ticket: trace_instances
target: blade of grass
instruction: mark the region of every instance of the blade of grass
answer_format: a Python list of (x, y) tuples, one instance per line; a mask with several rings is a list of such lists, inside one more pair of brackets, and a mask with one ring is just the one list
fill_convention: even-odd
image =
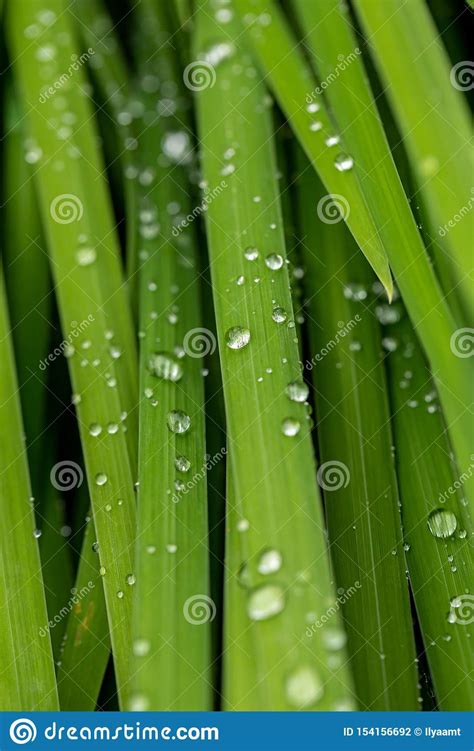
[[(104, 585), (118, 687), (123, 704), (129, 672), (129, 647), (132, 591), (127, 581), (133, 570), (133, 548), (135, 529), (135, 501), (133, 487), (136, 450), (136, 374), (135, 351), (130, 314), (125, 296), (111, 211), (93, 124), (91, 107), (84, 90), (83, 70), (76, 70), (61, 88), (61, 103), (69, 117), (59, 127), (54, 85), (77, 51), (72, 41), (73, 20), (62, 2), (56, 0), (50, 4), (50, 13), (38, 23), (42, 8), (40, 0), (29, 0), (9, 14), (9, 42), (21, 88), (37, 162), (35, 177), (39, 193), (42, 218), (58, 292), (62, 326), (66, 341), (71, 342), (71, 331), (76, 326), (75, 347), (69, 347), (69, 363), (93, 508), (101, 565), (105, 568)], [(38, 33), (34, 40), (26, 39), (22, 30), (37, 23)], [(50, 85), (54, 92), (38, 105), (41, 94), (47, 92)], [(58, 35), (67, 41), (64, 45), (56, 46)], [(77, 322), (87, 322), (84, 328), (77, 332)]]
[[(348, 635), (348, 648), (360, 709), (373, 711), (418, 710), (417, 672), (396, 479), (393, 460), (388, 395), (381, 352), (381, 338), (375, 307), (376, 298), (372, 291), (374, 277), (332, 202), (306, 160), (299, 154), (298, 203), (302, 255), (306, 269), (305, 283), (311, 356), (307, 361), (316, 391), (315, 401), (321, 461), (318, 477), (324, 491), (329, 543), (338, 587), (353, 596), (342, 596), (342, 609)], [(318, 211), (312, 207), (316, 198)]]
[[(460, 467), (468, 464), (474, 436), (474, 427), (468, 408), (472, 401), (472, 366), (466, 359), (459, 357), (453, 342), (459, 331), (443, 297), (417, 229), (387, 145), (347, 16), (333, 0), (323, 7), (314, 3), (293, 3), (300, 13), (310, 50), (316, 63), (321, 62), (319, 55), (325, 55), (321, 76), (330, 68), (332, 75), (325, 89), (337, 128), (329, 130), (325, 101), (317, 89), (311, 91), (312, 78), (290, 32), (280, 9), (270, 0), (235, 0), (243, 18), (250, 25), (249, 36), (269, 82), (286, 114), (295, 133), (329, 193), (341, 195), (348, 204), (348, 227), (355, 220), (354, 236), (362, 250), (365, 246), (357, 229), (360, 207), (353, 199), (354, 181), (365, 186), (365, 198), (376, 219), (374, 230), (387, 254), (416, 332), (427, 354), (438, 385), (452, 441)], [(353, 169), (340, 173), (336, 184), (330, 176), (335, 174), (333, 148), (325, 145), (325, 136), (340, 134), (342, 144), (354, 161)], [(312, 117), (303, 109), (306, 95), (321, 109)], [(334, 73), (339, 53), (350, 63), (339, 76)], [(322, 121), (322, 131), (310, 133), (308, 120), (315, 119)], [(272, 21), (264, 25), (257, 21), (263, 15)], [(466, 491), (472, 498), (474, 477)], [(310, 142), (308, 132), (317, 139)]]
[[(196, 246), (193, 226), (176, 229), (192, 208), (186, 170), (191, 155), (186, 111), (188, 107), (172, 46), (162, 41), (156, 52), (156, 40), (166, 40), (170, 34), (165, 9), (145, 0), (135, 10), (138, 33), (134, 40), (140, 83), (152, 78), (160, 82), (160, 92), (175, 91), (172, 110), (165, 119), (156, 112), (156, 93), (148, 92), (143, 84), (139, 96), (144, 105), (143, 116), (137, 123), (138, 147), (135, 157), (140, 173), (153, 172), (153, 179), (137, 185), (140, 245), (139, 287), (140, 311), (140, 400), (138, 536), (136, 552), (137, 590), (132, 641), (134, 652), (132, 709), (203, 710), (211, 708), (210, 655), (210, 622), (215, 616), (215, 605), (209, 595), (209, 575), (207, 515), (207, 493), (204, 424), (204, 394), (201, 355), (215, 347), (212, 332), (201, 328)], [(156, 681), (157, 673), (168, 676), (166, 681)]]
[(15, 372), (2, 270), (0, 276), (0, 504), (2, 522), (0, 529), (1, 580), (0, 621), (0, 662), (1, 666), (0, 705), (2, 711), (56, 710), (58, 706), (54, 665), (49, 634), (42, 639), (39, 634), (48, 622), (37, 539), (34, 533), (35, 524), (22, 422), (17, 381)]
[[(323, 97), (317, 93), (318, 88), (315, 79), (287, 25), (281, 9), (273, 2), (266, 0), (235, 0), (235, 4), (248, 30), (248, 34), (267, 81), (308, 157), (320, 176), (327, 189), (334, 194), (344, 194), (353, 211), (346, 217), (347, 224), (390, 297), (392, 292), (392, 280), (387, 255), (376, 206), (369, 202), (366, 185), (361, 178), (359, 170), (350, 168), (350, 163), (344, 157), (351, 155), (344, 135), (337, 127)], [(325, 142), (330, 137), (336, 137), (335, 145), (328, 147)], [(268, 27), (259, 21), (260, 18), (270, 18), (271, 22)]]
[(474, 472), (474, 459), (457, 471), (452, 461), (450, 447), (435, 388), (412, 328), (401, 305), (398, 314), (401, 320), (386, 329), (396, 348), (387, 357), (393, 408), (393, 421), (396, 443), (396, 457), (409, 573), (426, 652), (439, 707), (443, 711), (468, 711), (474, 703), (474, 687), (470, 678), (474, 665), (472, 616), (474, 565), (472, 550), (473, 528), (470, 512), (463, 490), (465, 482)]
[[(220, 26), (211, 3), (197, 3), (194, 55), (205, 72), (214, 63), (213, 86), (201, 87), (197, 99), (204, 179), (211, 190), (225, 178), (227, 186), (208, 206), (206, 217), (235, 500), (228, 498), (238, 521), (230, 526), (227, 543), (228, 576), (225, 620), (228, 639), (224, 653), (225, 707), (239, 710), (332, 708), (350, 701), (351, 686), (342, 648), (335, 657), (326, 646), (334, 632), (340, 633), (338, 618), (311, 638), (305, 632), (308, 612), (322, 613), (334, 604), (308, 420), (295, 333), (278, 193), (271, 120), (264, 88), (245, 47), (236, 20)], [(300, 400), (292, 401), (284, 391), (295, 381), (289, 392)], [(251, 657), (242, 661), (242, 649)]]
[[(474, 164), (469, 146), (471, 134), (467, 104), (459, 90), (462, 86), (462, 67), (456, 79), (456, 66), (452, 69), (427, 6), (419, 0), (401, 4), (391, 0), (381, 3), (364, 0), (356, 0), (356, 8), (369, 40), (369, 46), (386, 87), (386, 91), (398, 121), (417, 181), (419, 198), (425, 203), (429, 219), (429, 231), (441, 281), (448, 299), (453, 295), (461, 305), (467, 322), (474, 320), (474, 297), (472, 290), (470, 245), (474, 231), (472, 215), (469, 210), (474, 204), (471, 188)], [(393, 39), (397, 40), (396, 51), (393, 45)]]
[[(67, 543), (60, 530), (64, 524), (63, 510), (57, 490), (50, 484), (49, 469), (55, 462), (48, 459), (53, 452), (44, 448), (44, 437), (48, 435), (47, 395), (48, 365), (53, 327), (52, 316), (52, 287), (47, 253), (44, 246), (30, 166), (25, 158), (29, 142), (24, 138), (21, 121), (13, 91), (8, 90), (7, 133), (4, 143), (4, 192), (7, 199), (2, 209), (3, 253), (5, 268), (5, 281), (9, 302), (10, 318), (24, 422), (32, 490), (36, 500), (35, 509), (38, 529), (42, 532), (39, 544), (48, 615), (52, 619), (67, 599), (67, 594), (71, 585), (72, 565)], [(62, 630), (58, 629), (52, 635), (53, 654), (58, 658)]]
[(68, 608), (66, 638), (57, 677), (61, 711), (94, 711), (110, 654), (110, 642), (108, 626), (95, 530), (92, 520), (87, 523), (75, 585), (75, 596), (69, 601)]

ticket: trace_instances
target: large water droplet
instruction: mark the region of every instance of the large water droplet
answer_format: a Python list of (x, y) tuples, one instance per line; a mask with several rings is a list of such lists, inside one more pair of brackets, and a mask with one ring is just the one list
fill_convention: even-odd
[(191, 422), (190, 418), (187, 414), (182, 411), (178, 410), (173, 410), (169, 412), (167, 420), (168, 427), (171, 432), (178, 434), (182, 434), (188, 431), (190, 427)]
[(307, 385), (302, 381), (296, 381), (289, 383), (285, 390), (286, 394), (291, 401), (300, 402), (304, 402), (307, 400), (309, 393), (309, 389)]
[(236, 350), (242, 349), (247, 346), (250, 340), (250, 331), (246, 328), (240, 326), (236, 326), (229, 329), (226, 333), (225, 337), (227, 346), (231, 349)]
[(252, 620), (257, 621), (266, 620), (281, 613), (285, 606), (285, 594), (281, 586), (266, 584), (255, 589), (250, 593), (247, 604), (247, 611), (248, 615)]
[(173, 358), (165, 353), (154, 353), (150, 356), (148, 365), (150, 372), (155, 376), (169, 381), (176, 382), (182, 378), (183, 372), (181, 364)]
[(283, 308), (278, 306), (273, 309), (272, 314), (272, 319), (277, 323), (284, 323), (287, 319), (287, 313)]
[(272, 253), (267, 255), (265, 259), (265, 263), (268, 268), (272, 270), (278, 270), (282, 268), (284, 261), (283, 257), (277, 253)]
[(441, 509), (437, 509), (430, 514), (428, 518), (428, 526), (432, 535), (438, 538), (442, 539), (451, 537), (455, 532), (457, 525), (457, 519), (454, 513), (450, 511)]
[(317, 702), (322, 696), (324, 691), (322, 682), (314, 669), (308, 666), (300, 666), (293, 671), (287, 678), (285, 686), (285, 694), (290, 705), (296, 708), (301, 708), (309, 706)]
[(98, 486), (102, 486), (106, 484), (108, 480), (107, 475), (104, 473), (97, 473), (95, 477), (95, 481)]

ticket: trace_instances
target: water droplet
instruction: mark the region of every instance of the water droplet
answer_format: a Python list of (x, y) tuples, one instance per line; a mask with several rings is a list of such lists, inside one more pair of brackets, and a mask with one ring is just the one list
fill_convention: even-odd
[(170, 431), (176, 434), (181, 434), (185, 433), (189, 430), (191, 422), (190, 418), (187, 414), (182, 411), (178, 410), (173, 410), (169, 412), (167, 420), (167, 424)]
[(291, 401), (300, 402), (304, 402), (307, 400), (309, 393), (309, 389), (307, 385), (302, 381), (295, 381), (288, 384), (285, 390), (286, 394)]
[(133, 652), (135, 656), (145, 656), (149, 653), (150, 649), (150, 642), (146, 639), (136, 639), (133, 643)]
[(330, 135), (332, 136), (328, 136), (325, 140), (325, 144), (329, 147), (339, 144), (341, 138), (337, 135)]
[(237, 350), (241, 349), (248, 345), (250, 338), (250, 331), (246, 328), (240, 326), (236, 326), (231, 328), (227, 331), (225, 336), (227, 345), (230, 349)]
[(102, 428), (99, 424), (95, 423), (94, 423), (90, 425), (89, 430), (90, 435), (96, 437), (102, 432)]
[(76, 251), (75, 255), (77, 263), (81, 266), (88, 266), (92, 264), (96, 261), (97, 255), (96, 250), (91, 247), (84, 247), (86, 248), (81, 248)]
[(277, 323), (284, 323), (287, 319), (287, 312), (281, 307), (275, 307), (273, 310), (272, 315), (272, 319)]
[(182, 378), (183, 372), (181, 364), (176, 360), (170, 356), (164, 353), (155, 353), (150, 356), (148, 365), (151, 373), (155, 376), (173, 382), (177, 382)]
[(245, 258), (250, 261), (253, 261), (257, 259), (259, 255), (258, 249), (256, 247), (250, 246), (245, 249), (244, 254)]
[(300, 422), (294, 418), (288, 417), (283, 420), (281, 428), (282, 432), (285, 436), (292, 437), (298, 434), (300, 430), (301, 426)]
[(309, 128), (312, 132), (316, 132), (321, 130), (322, 128), (322, 123), (319, 121), (315, 121), (311, 123), (310, 124)]
[(314, 113), (320, 110), (320, 106), (318, 103), (314, 102), (310, 103), (306, 106), (306, 111), (309, 113)]
[(98, 486), (102, 486), (106, 484), (108, 480), (107, 475), (104, 473), (97, 473), (95, 477), (95, 481)]
[(428, 518), (428, 526), (432, 535), (438, 538), (442, 539), (451, 537), (455, 532), (457, 525), (457, 519), (454, 513), (450, 511), (441, 509), (437, 509), (430, 514)]
[(121, 599), (124, 597), (124, 592), (122, 590), (118, 590), (120, 591), (117, 591), (117, 596), (120, 600)]
[(300, 666), (293, 671), (288, 677), (285, 684), (285, 694), (290, 705), (296, 708), (301, 708), (309, 706), (317, 702), (322, 696), (324, 691), (322, 683), (314, 669), (308, 666)]
[(257, 569), (260, 574), (265, 575), (274, 573), (280, 570), (282, 563), (282, 557), (280, 552), (275, 549), (268, 549), (263, 552), (260, 557), (258, 562)]
[(133, 586), (136, 582), (136, 578), (134, 574), (128, 574), (126, 577), (126, 581), (128, 585)]
[(115, 423), (109, 423), (107, 426), (107, 432), (112, 435), (117, 433), (119, 428), (117, 424)]
[(106, 568), (103, 566), (102, 565), (99, 569), (99, 573), (101, 576), (105, 576), (106, 572)]
[(248, 530), (249, 528), (249, 524), (248, 520), (243, 518), (244, 519), (240, 519), (237, 523), (237, 530), (240, 532), (244, 532)]
[(171, 553), (173, 554), (177, 552), (177, 545), (175, 544), (167, 544), (166, 547), (167, 552)]
[(283, 257), (277, 253), (272, 253), (267, 255), (265, 259), (265, 263), (268, 268), (272, 270), (278, 270), (282, 268), (284, 261)]
[(329, 627), (324, 629), (322, 634), (322, 638), (326, 648), (332, 651), (336, 651), (341, 649), (345, 646), (347, 639), (345, 632), (340, 628), (333, 627)]
[(42, 533), (43, 532), (39, 529), (35, 529), (33, 532), (33, 535), (35, 539), (39, 539), (41, 537)]
[(175, 466), (178, 471), (183, 472), (188, 472), (191, 466), (191, 463), (189, 459), (183, 455), (180, 455), (175, 458)]
[(354, 163), (352, 157), (346, 154), (342, 153), (336, 157), (334, 162), (336, 169), (341, 172), (348, 171), (352, 169)]
[(129, 711), (134, 711), (138, 712), (143, 711), (148, 711), (150, 704), (148, 699), (145, 695), (136, 693), (131, 695), (128, 703), (128, 707)]
[(277, 615), (282, 612), (285, 606), (285, 594), (282, 588), (278, 585), (265, 584), (255, 589), (249, 595), (247, 606), (247, 612), (249, 617), (255, 621), (260, 621), (268, 619)]

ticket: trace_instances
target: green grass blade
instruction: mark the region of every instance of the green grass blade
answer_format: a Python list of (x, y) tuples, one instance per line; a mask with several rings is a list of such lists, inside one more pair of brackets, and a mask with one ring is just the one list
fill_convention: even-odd
[(56, 710), (58, 706), (56, 684), (50, 638), (47, 632), (42, 639), (40, 634), (48, 622), (37, 539), (34, 534), (35, 522), (31, 498), (31, 492), (19, 399), (2, 272), (0, 283), (0, 500), (2, 522), (0, 529), (1, 577), (0, 624), (0, 662), (1, 666), (0, 705), (2, 711)]
[[(446, 711), (469, 711), (474, 704), (474, 687), (471, 678), (474, 665), (472, 616), (474, 568), (472, 548), (473, 525), (464, 492), (465, 481), (473, 474), (474, 461), (456, 471), (451, 458), (451, 451), (433, 382), (409, 322), (400, 307), (401, 320), (386, 331), (398, 347), (388, 357), (396, 447), (396, 455), (410, 580), (423, 636), (426, 653), (439, 707)], [(430, 529), (437, 530), (438, 536), (431, 534)]]
[[(372, 290), (374, 277), (342, 220), (334, 222), (329, 198), (305, 160), (301, 159), (298, 183), (302, 254), (306, 270), (305, 281), (310, 347), (307, 363), (316, 389), (315, 402), (321, 461), (318, 477), (324, 490), (329, 542), (338, 587), (352, 595), (343, 597), (342, 609), (348, 634), (348, 649), (360, 708), (366, 711), (418, 710), (417, 681), (414, 642), (393, 456), (388, 395), (381, 352), (380, 331), (375, 309), (376, 297)], [(318, 212), (312, 209), (316, 197)]]
[[(126, 583), (133, 570), (133, 548), (135, 529), (135, 500), (133, 488), (136, 447), (136, 361), (131, 319), (123, 286), (118, 250), (89, 101), (83, 90), (83, 70), (75, 70), (60, 90), (68, 124), (58, 127), (55, 84), (77, 50), (71, 41), (60, 46), (55, 43), (58, 35), (67, 40), (72, 38), (72, 19), (61, 1), (55, 0), (49, 8), (53, 13), (33, 41), (24, 37), (23, 30), (33, 24), (42, 8), (39, 0), (29, 0), (9, 14), (10, 47), (20, 85), (37, 162), (35, 177), (39, 192), (41, 212), (58, 293), (64, 340), (75, 343), (68, 360), (74, 392), (91, 496), (101, 564), (105, 569), (104, 584), (118, 688), (123, 703), (129, 674), (129, 639), (133, 588)], [(38, 103), (50, 85), (54, 92)]]
[[(468, 70), (469, 62), (451, 66), (427, 6), (420, 0), (400, 4), (394, 0), (377, 3), (370, 0), (356, 0), (356, 7), (369, 41), (369, 45), (386, 86), (386, 91), (398, 121), (416, 178), (419, 196), (426, 206), (429, 219), (429, 232), (441, 281), (449, 298), (451, 291), (462, 306), (467, 322), (474, 320), (474, 299), (471, 274), (472, 260), (470, 250), (472, 237), (474, 233), (473, 214), (468, 212), (474, 204), (471, 187), (474, 166), (469, 145), (471, 135), (468, 108), (463, 96), (463, 72)], [(397, 38), (396, 50), (391, 42)]]
[[(330, 85), (324, 88), (344, 144), (350, 136), (348, 152), (354, 159), (353, 169), (340, 175), (355, 181), (354, 173), (360, 174), (368, 190), (366, 197), (377, 220), (376, 233), (385, 249), (418, 337), (426, 351), (437, 382), (453, 445), (460, 467), (468, 464), (474, 437), (474, 426), (467, 406), (472, 402), (473, 365), (459, 355), (453, 342), (461, 335), (443, 297), (420, 237), (392, 160), (365, 76), (360, 56), (355, 53), (355, 38), (345, 13), (332, 0), (323, 13), (319, 5), (312, 3), (296, 4), (308, 29), (308, 43), (317, 63), (324, 54), (323, 76), (329, 65), (333, 74)], [(315, 96), (311, 89), (311, 78), (304, 65), (279, 9), (269, 0), (236, 0), (236, 5), (251, 24), (249, 35), (266, 74), (266, 79), (274, 90), (297, 136), (317, 170), (328, 192), (343, 197), (343, 215), (359, 219), (359, 205), (353, 202), (352, 182), (340, 182), (334, 187), (328, 179), (320, 158), (314, 159), (314, 149), (322, 154), (327, 167), (334, 167), (331, 147), (324, 147), (324, 136), (328, 134), (326, 118), (319, 115), (325, 110), (323, 99), (316, 91), (320, 111), (315, 116), (323, 122), (323, 131), (310, 134), (319, 137), (308, 154), (308, 114), (305, 110), (305, 96)], [(351, 62), (340, 76), (334, 74), (338, 53)], [(260, 11), (270, 12), (272, 23), (265, 25), (255, 23)], [(466, 490), (473, 497), (474, 477)], [(376, 168), (377, 180), (366, 178)], [(359, 246), (364, 247), (360, 237), (353, 232)]]
[(110, 640), (95, 531), (92, 519), (86, 527), (75, 584), (75, 594), (68, 603), (69, 614), (67, 620), (66, 638), (57, 677), (61, 711), (94, 711), (110, 654)]
[[(284, 18), (282, 10), (273, 2), (266, 0), (235, 0), (235, 4), (248, 28), (250, 38), (268, 83), (309, 159), (319, 174), (328, 191), (336, 195), (343, 194), (353, 210), (345, 218), (360, 247), (387, 290), (390, 298), (392, 290), (392, 280), (387, 257), (387, 249), (384, 245), (375, 208), (367, 199), (367, 185), (362, 181), (359, 170), (345, 169), (343, 156), (350, 150), (345, 141), (345, 133), (337, 128), (323, 98), (315, 93), (317, 86), (316, 81)], [(340, 139), (331, 147), (326, 146), (325, 139), (336, 135)], [(265, 26), (254, 19), (271, 16), (272, 24)], [(336, 162), (341, 165), (337, 169)]]
[[(235, 638), (224, 645), (225, 706), (237, 709), (328, 709), (351, 700), (351, 684), (344, 662), (343, 649), (336, 656), (337, 668), (331, 667), (332, 656), (325, 645), (340, 628), (337, 618), (310, 638), (305, 632), (308, 612), (322, 612), (334, 605), (307, 411), (303, 403), (291, 400), (285, 392), (291, 382), (304, 399), (285, 252), (272, 133), (272, 124), (264, 87), (253, 68), (235, 20), (220, 26), (209, 3), (198, 3), (194, 52), (199, 67), (212, 74), (208, 63), (215, 61), (214, 86), (201, 87), (197, 99), (204, 179), (212, 192), (225, 179), (226, 186), (209, 205), (206, 216), (234, 490), (236, 523), (228, 535), (228, 573), (226, 623)], [(241, 662), (242, 649), (250, 651), (251, 658)], [(246, 76), (248, 68), (255, 77)]]
[[(164, 10), (154, 10), (153, 3), (143, 2), (137, 12), (139, 36), (135, 39), (139, 81), (158, 79), (165, 90), (175, 90), (176, 111), (164, 119), (156, 113), (156, 93), (138, 92), (144, 105), (143, 119), (137, 121), (138, 147), (135, 156), (139, 171), (156, 169), (153, 179), (145, 186), (138, 181), (137, 190), (140, 242), (139, 294), (140, 300), (140, 402), (138, 540), (136, 552), (137, 592), (132, 642), (134, 651), (132, 708), (171, 710), (202, 710), (211, 708), (210, 657), (210, 622), (215, 616), (215, 605), (209, 595), (209, 570), (207, 530), (207, 489), (205, 463), (203, 362), (199, 346), (209, 350), (215, 347), (212, 333), (201, 328), (196, 246), (193, 226), (173, 231), (192, 209), (186, 172), (190, 146), (186, 111), (188, 107), (172, 48), (163, 44), (155, 55), (156, 39), (169, 36)], [(173, 414), (182, 413), (190, 423), (182, 432), (170, 429)], [(157, 674), (168, 676), (166, 680), (156, 681)], [(178, 205), (179, 215), (169, 209)]]

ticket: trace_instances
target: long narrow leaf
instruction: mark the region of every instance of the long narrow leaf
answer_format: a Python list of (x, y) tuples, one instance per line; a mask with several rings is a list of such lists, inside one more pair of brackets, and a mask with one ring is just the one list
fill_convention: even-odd
[[(206, 215), (225, 400), (233, 489), (228, 502), (235, 506), (227, 541), (228, 580), (226, 614), (228, 640), (224, 646), (224, 699), (227, 709), (328, 709), (351, 700), (351, 687), (341, 642), (335, 664), (329, 643), (333, 630), (340, 634), (339, 618), (310, 637), (305, 633), (309, 613), (321, 614), (334, 605), (320, 503), (316, 483), (308, 417), (298, 355), (277, 185), (271, 119), (264, 89), (243, 42), (235, 19), (221, 26), (209, 3), (199, 2), (197, 8), (194, 47), (196, 66), (206, 73), (197, 98), (204, 177), (211, 192), (225, 179), (226, 186), (209, 205)], [(241, 670), (242, 651), (250, 654)]]
[[(338, 586), (349, 595), (341, 596), (348, 635), (348, 645), (359, 703), (364, 710), (418, 710), (415, 654), (396, 481), (394, 468), (387, 387), (385, 381), (379, 326), (375, 311), (374, 278), (336, 208), (305, 160), (300, 159), (301, 174), (298, 178), (301, 249), (306, 270), (305, 289), (308, 298), (307, 311), (311, 347), (306, 363), (315, 383), (317, 424), (321, 458), (318, 478), (324, 491), (330, 548)], [(313, 198), (317, 198), (318, 212), (313, 209)]]
[[(369, 39), (369, 45), (386, 86), (386, 93), (390, 99), (404, 137), (404, 144), (409, 153), (419, 189), (417, 194), (426, 205), (432, 246), (446, 295), (457, 297), (468, 323), (474, 321), (474, 299), (471, 275), (472, 260), (470, 250), (474, 229), (472, 178), (474, 167), (470, 145), (471, 130), (467, 105), (461, 92), (467, 88), (464, 76), (469, 74), (469, 62), (462, 61), (451, 67), (428, 8), (422, 0), (400, 3), (393, 0), (378, 2), (371, 0), (356, 0), (356, 7)], [(390, 40), (397, 39), (396, 49)]]
[(55, 674), (49, 633), (45, 630), (48, 622), (33, 509), (31, 502), (31, 492), (19, 399), (18, 385), (15, 372), (2, 272), (0, 281), (0, 506), (2, 521), (0, 528), (1, 585), (0, 590), (0, 660), (1, 668), (0, 691), (0, 706), (2, 711), (54, 710), (58, 708)]
[(386, 335), (390, 338), (392, 352), (388, 356), (396, 446), (396, 454), (408, 565), (413, 592), (439, 708), (448, 711), (471, 710), (474, 701), (472, 675), (474, 654), (472, 648), (474, 633), (472, 621), (474, 566), (472, 547), (473, 525), (469, 507), (464, 495), (464, 484), (474, 472), (474, 461), (455, 470), (436, 391), (413, 331), (402, 310), (398, 309), (398, 323), (387, 327)]
[[(105, 571), (104, 584), (117, 680), (122, 701), (125, 695), (129, 668), (129, 641), (132, 598), (133, 552), (135, 515), (133, 446), (136, 454), (136, 365), (131, 320), (123, 286), (110, 205), (106, 191), (89, 102), (83, 88), (83, 70), (73, 70), (62, 85), (59, 116), (54, 84), (70, 64), (71, 56), (78, 53), (71, 40), (71, 17), (61, 0), (50, 3), (50, 13), (44, 15), (39, 0), (28, 0), (9, 14), (10, 45), (23, 96), (37, 167), (35, 176), (39, 192), (41, 212), (58, 292), (61, 318), (74, 392), (98, 539), (100, 562)], [(39, 31), (32, 41), (24, 36), (24, 29), (36, 24)], [(56, 45), (57, 36), (65, 40), (63, 45)], [(80, 477), (80, 471), (74, 467), (75, 478)]]

